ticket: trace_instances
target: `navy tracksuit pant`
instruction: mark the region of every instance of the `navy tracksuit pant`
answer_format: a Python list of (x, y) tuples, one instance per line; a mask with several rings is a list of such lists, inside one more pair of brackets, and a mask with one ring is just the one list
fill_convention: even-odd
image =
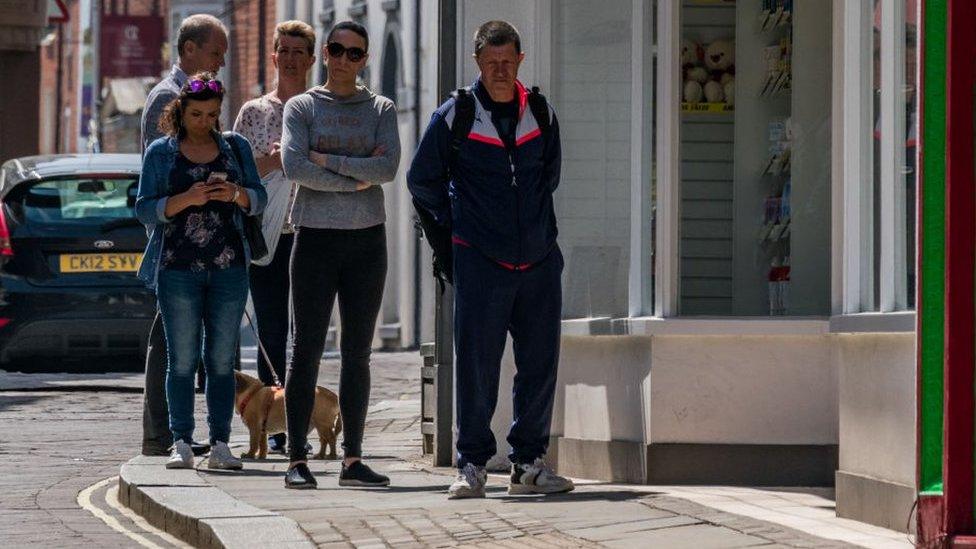
[(516, 367), (513, 392), (513, 420), (507, 440), (512, 449), (508, 459), (515, 463), (530, 463), (547, 452), (558, 362), (561, 313), (561, 274), (564, 263), (559, 247), (555, 246), (546, 258), (523, 271), (508, 270), (471, 247), (455, 244), (454, 250), (456, 389), (458, 467), (463, 468), (466, 463), (482, 466), (496, 453), (496, 442), (490, 425), (497, 401), (500, 369), (507, 333), (511, 333)]

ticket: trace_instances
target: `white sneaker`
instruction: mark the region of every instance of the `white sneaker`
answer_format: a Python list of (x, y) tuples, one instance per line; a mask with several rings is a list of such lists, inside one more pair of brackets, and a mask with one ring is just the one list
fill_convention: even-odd
[(212, 469), (216, 469), (239, 470), (243, 468), (243, 464), (241, 460), (234, 456), (228, 446), (225, 442), (218, 441), (212, 446), (209, 458), (208, 466)]
[(487, 479), (487, 473), (485, 468), (468, 463), (460, 470), (454, 483), (448, 489), (449, 499), (485, 498), (485, 487)]
[(181, 440), (177, 440), (171, 448), (171, 453), (166, 465), (166, 469), (192, 469), (194, 466), (193, 453), (189, 444)]
[(572, 491), (575, 487), (572, 481), (555, 473), (545, 462), (542, 458), (537, 458), (532, 464), (513, 464), (512, 471), (508, 493), (513, 495), (524, 494), (545, 494), (560, 493)]

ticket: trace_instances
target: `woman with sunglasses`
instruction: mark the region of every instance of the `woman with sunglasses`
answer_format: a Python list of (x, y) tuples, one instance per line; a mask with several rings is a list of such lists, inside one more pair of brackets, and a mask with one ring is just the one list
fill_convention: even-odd
[(155, 288), (164, 326), (168, 352), (166, 391), (169, 408), (169, 423), (174, 443), (166, 468), (193, 468), (193, 455), (189, 444), (194, 430), (194, 378), (201, 351), (206, 372), (206, 396), (211, 447), (209, 467), (220, 469), (242, 469), (242, 462), (232, 454), (228, 446), (235, 395), (234, 369), (239, 331), (248, 289), (247, 268), (251, 255), (243, 227), (243, 217), (261, 214), (267, 199), (248, 142), (237, 134), (221, 135), (218, 120), (225, 89), (210, 72), (193, 74), (160, 119), (160, 128), (166, 135), (153, 142), (146, 150), (136, 204), (136, 215), (150, 233), (139, 275), (150, 287)]
[(382, 299), (387, 265), (383, 184), (396, 178), (400, 149), (394, 103), (357, 83), (357, 76), (367, 63), (369, 38), (363, 26), (353, 22), (341, 22), (328, 33), (323, 53), (328, 71), (327, 83), (288, 100), (283, 114), (282, 158), (285, 175), (299, 186), (291, 218), (297, 229), (291, 260), (291, 277), (295, 331), (294, 353), (284, 382), (290, 463), (285, 479), (286, 488), (313, 489), (318, 484), (308, 468), (306, 442), (316, 383), (333, 305), (338, 295), (341, 324), (341, 362), (339, 396), (343, 425), (343, 462), (338, 483), (342, 486), (387, 486), (390, 480), (362, 463), (361, 446), (370, 389), (369, 361), (374, 330)]

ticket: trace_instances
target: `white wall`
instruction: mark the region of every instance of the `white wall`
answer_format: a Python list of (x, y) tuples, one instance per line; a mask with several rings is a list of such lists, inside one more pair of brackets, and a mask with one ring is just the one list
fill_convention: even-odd
[(552, 434), (580, 440), (658, 443), (824, 445), (837, 444), (837, 376), (828, 335), (784, 336), (563, 336), (557, 394)]
[(652, 341), (650, 337), (612, 336), (563, 336), (562, 342), (557, 394), (554, 410), (552, 435), (583, 440), (608, 441), (614, 440), (644, 442), (647, 428), (645, 415), (640, 411), (646, 409), (650, 401)]
[(915, 333), (838, 335), (833, 357), (839, 372), (839, 470), (914, 487), (916, 468), (916, 394)]
[(520, 68), (519, 79), (528, 84), (536, 81), (538, 77), (537, 70), (540, 64), (549, 60), (539, 60), (540, 41), (546, 38), (540, 36), (535, 31), (539, 15), (537, 11), (539, 1), (509, 0), (494, 0), (490, 2), (469, 0), (458, 1), (458, 19), (461, 28), (458, 37), (458, 56), (460, 81), (457, 85), (468, 85), (477, 77), (478, 71), (473, 58), (473, 39), (475, 32), (480, 25), (490, 20), (506, 20), (517, 28), (521, 36), (523, 50), (526, 54), (525, 60)]
[(628, 0), (591, 1), (573, 0), (552, 3), (552, 67), (548, 95), (554, 106), (559, 120), (563, 155), (561, 181), (554, 198), (560, 233), (559, 240), (566, 262), (563, 279), (563, 318), (618, 316), (627, 314), (630, 258), (632, 124), (641, 124), (633, 115), (631, 50), (632, 2)]
[(658, 336), (653, 339), (652, 352), (649, 442), (677, 442), (723, 444), (791, 444), (820, 445), (837, 443), (837, 373), (830, 356), (829, 335), (805, 336)]

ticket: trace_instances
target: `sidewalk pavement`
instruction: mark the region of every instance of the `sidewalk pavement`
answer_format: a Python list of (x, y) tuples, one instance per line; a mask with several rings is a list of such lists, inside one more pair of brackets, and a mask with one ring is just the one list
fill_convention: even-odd
[[(364, 447), (368, 464), (392, 478), (390, 489), (347, 489), (337, 487), (338, 461), (318, 461), (309, 463), (320, 483), (317, 491), (295, 491), (282, 488), (287, 461), (282, 455), (245, 463), (244, 472), (208, 471), (202, 459), (196, 471), (168, 471), (161, 467), (166, 458), (137, 457), (121, 468), (120, 500), (164, 530), (199, 547), (287, 546), (302, 547), (564, 547), (667, 548), (784, 547), (850, 547), (893, 548), (912, 547), (906, 535), (835, 517), (830, 490), (781, 490), (716, 487), (666, 487), (621, 485), (579, 481), (574, 493), (552, 496), (507, 496), (507, 475), (490, 475), (487, 499), (448, 501), (445, 493), (455, 474), (452, 469), (432, 468), (420, 454), (419, 358), (414, 353), (373, 357), (374, 398), (368, 417)], [(246, 450), (247, 431), (236, 419), (231, 445), (238, 454)], [(319, 383), (333, 388), (334, 369), (324, 368)]]

